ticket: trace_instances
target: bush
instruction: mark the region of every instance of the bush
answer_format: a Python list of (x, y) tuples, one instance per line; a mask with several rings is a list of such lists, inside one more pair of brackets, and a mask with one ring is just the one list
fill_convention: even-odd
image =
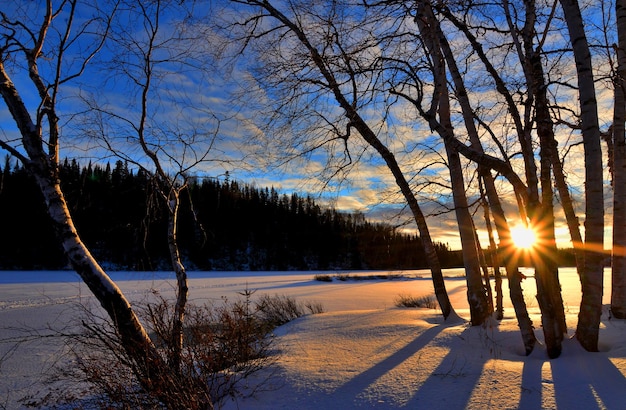
[[(157, 303), (136, 308), (152, 339), (162, 354), (166, 367), (161, 371), (175, 380), (181, 391), (199, 403), (205, 403), (219, 407), (225, 399), (243, 397), (243, 381), (252, 375), (266, 368), (277, 359), (270, 354), (273, 340), (271, 333), (275, 327), (308, 313), (318, 313), (323, 311), (322, 305), (298, 303), (291, 297), (262, 295), (255, 303), (251, 298), (254, 292), (246, 290), (242, 294), (245, 298), (232, 302), (224, 299), (220, 305), (188, 305), (183, 336), (183, 348), (179, 355), (175, 355), (177, 343), (172, 339), (172, 328), (174, 321), (174, 307), (163, 298)], [(107, 318), (99, 317), (86, 307), (87, 316), (83, 321), (83, 332), (72, 336), (68, 344), (72, 357), (71, 361), (58, 370), (56, 380), (74, 381), (76, 386), (82, 383), (82, 391), (71, 394), (59, 390), (48, 394), (36, 404), (40, 407), (52, 407), (65, 403), (76, 404), (76, 397), (90, 396), (89, 401), (81, 400), (81, 407), (90, 408), (158, 409), (164, 407), (153, 392), (143, 388), (138, 382), (136, 372), (140, 369), (127, 354), (123, 344), (113, 325)], [(256, 387), (245, 384), (245, 390), (253, 394), (272, 374), (268, 374)], [(200, 404), (198, 408), (208, 407)]]
[(407, 307), (412, 308), (416, 307), (433, 309), (437, 309), (438, 305), (436, 299), (433, 295), (415, 296), (407, 294), (400, 294), (395, 300), (395, 305), (398, 307)]
[(272, 329), (304, 315), (308, 313), (311, 314), (323, 313), (324, 310), (321, 304), (309, 303), (298, 303), (294, 298), (290, 297), (275, 295), (276, 296), (263, 295), (256, 303), (256, 310), (261, 322)]

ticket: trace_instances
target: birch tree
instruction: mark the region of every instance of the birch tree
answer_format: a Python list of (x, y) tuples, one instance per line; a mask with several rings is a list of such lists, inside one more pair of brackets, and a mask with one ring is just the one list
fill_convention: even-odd
[[(558, 279), (558, 267), (556, 263), (556, 246), (554, 226), (554, 217), (552, 181), (552, 160), (554, 137), (554, 126), (550, 115), (542, 60), (543, 46), (542, 41), (534, 42), (537, 35), (537, 14), (535, 4), (533, 0), (524, 2), (525, 19), (519, 40), (518, 41), (510, 10), (505, 3), (505, 12), (523, 69), (528, 89), (528, 102), (527, 109), (534, 108), (535, 114), (531, 121), (535, 126), (540, 148), (539, 157), (538, 184), (531, 188), (531, 197), (527, 209), (531, 225), (537, 231), (539, 248), (533, 254), (533, 264), (535, 268), (535, 277), (537, 284), (537, 297), (541, 310), (543, 327), (549, 357), (556, 357), (560, 355), (563, 336), (567, 333), (563, 304)], [(534, 156), (524, 160), (527, 165), (535, 161)], [(530, 136), (526, 134), (526, 140), (530, 140)], [(532, 128), (527, 124), (526, 129)]]
[(433, 108), (425, 110), (420, 107), (418, 109), (433, 128), (445, 133), (444, 142), (447, 155), (455, 209), (458, 224), (468, 289), (467, 291), (470, 308), (471, 320), (473, 324), (482, 324), (490, 314), (485, 292), (485, 287), (481, 278), (477, 239), (466, 195), (461, 163), (459, 154), (449, 141), (455, 138), (451, 120), (450, 93), (447, 83), (447, 71), (439, 35), (440, 29), (437, 21), (428, 2), (420, 2), (417, 7), (415, 20), (431, 57), (434, 85), (433, 94), (435, 94)]
[[(12, 4), (0, 12), (0, 93), (19, 131), (18, 137), (0, 140), (0, 147), (22, 162), (39, 187), (60, 242), (71, 265), (94, 295), (113, 322), (137, 377), (143, 388), (152, 392), (169, 408), (185, 408), (211, 407), (211, 403), (198, 403), (196, 398), (186, 394), (185, 387), (180, 385), (163, 370), (167, 367), (124, 294), (105, 272), (86, 247), (75, 227), (61, 188), (59, 178), (59, 152), (63, 138), (60, 128), (62, 114), (59, 110), (59, 101), (63, 94), (64, 87), (69, 87), (73, 81), (81, 76), (90, 61), (102, 48), (115, 13), (115, 5), (105, 12), (90, 4), (83, 5), (76, 1), (65, 1), (57, 4), (49, 0), (39, 9), (39, 4), (25, 5)], [(25, 95), (31, 96), (25, 79), (36, 92), (36, 98), (23, 99)], [(80, 11), (86, 15), (96, 16), (85, 20), (78, 17)], [(19, 77), (21, 90), (11, 77)]]
[[(249, 30), (238, 37), (247, 45), (262, 43), (265, 68), (256, 67), (258, 80), (264, 80), (271, 89), (268, 93), (273, 94), (279, 90), (286, 95), (275, 107), (277, 111), (286, 111), (290, 108), (298, 110), (298, 117), (303, 116), (302, 109), (309, 109), (314, 118), (320, 118), (330, 131), (330, 138), (324, 141), (341, 142), (349, 152), (348, 144), (356, 131), (363, 141), (378, 154), (392, 175), (415, 220), (431, 271), (436, 296), (445, 318), (456, 316), (448, 298), (441, 269), (423, 211), (394, 153), (384, 142), (366, 116), (368, 109), (374, 106), (376, 88), (372, 85), (377, 82), (376, 72), (367, 67), (372, 61), (370, 51), (383, 46), (384, 39), (366, 35), (366, 31), (373, 27), (374, 20), (387, 24), (384, 20), (361, 18), (356, 22), (350, 21), (342, 4), (288, 3), (279, 5), (265, 1), (232, 1), (245, 9), (247, 14), (237, 23)], [(329, 121), (331, 110), (320, 116), (320, 111), (326, 110), (330, 101), (338, 105), (342, 112), (339, 122)], [(358, 36), (351, 36), (350, 27), (366, 36), (353, 44), (345, 39), (355, 40)], [(290, 105), (297, 101), (301, 106)], [(322, 141), (318, 146), (328, 144)], [(289, 121), (295, 117), (288, 116)], [(345, 155), (351, 160), (349, 153)]]
[[(574, 246), (577, 251), (577, 259), (582, 242), (560, 161), (557, 155), (551, 108), (548, 98), (542, 59), (543, 47), (548, 35), (549, 24), (555, 13), (555, 7), (547, 12), (543, 36), (537, 32), (538, 25), (535, 1), (524, 1), (519, 10), (507, 1), (502, 3), (514, 47), (519, 57), (528, 92), (524, 105), (524, 125), (521, 120), (522, 116), (516, 115), (516, 105), (511, 99), (507, 98), (509, 112), (515, 121), (524, 161), (529, 194), (526, 212), (540, 235), (540, 248), (535, 253), (535, 269), (544, 331), (549, 355), (554, 358), (560, 351), (560, 341), (566, 331), (565, 321), (554, 255), (556, 255), (552, 183), (556, 180)], [(577, 335), (587, 350), (596, 350), (592, 340), (597, 338), (596, 331), (601, 310), (601, 268), (599, 261), (601, 250), (602, 222), (602, 174), (599, 165), (599, 131), (590, 59), (579, 9), (576, 2), (562, 2), (570, 33), (578, 74), (585, 150), (586, 184), (586, 221), (588, 225), (586, 230), (584, 266), (580, 269), (583, 280), (583, 299)], [(531, 135), (534, 123), (540, 148), (538, 169), (535, 164)], [(489, 72), (495, 80), (498, 91), (506, 97), (505, 84), (499, 79), (499, 75), (485, 63)], [(452, 21), (451, 14), (445, 7), (441, 7)], [(482, 57), (480, 47), (473, 46)], [(516, 21), (522, 21), (523, 25), (518, 28)], [(469, 37), (473, 45), (478, 43)]]
[[(521, 120), (517, 122), (518, 126), (520, 145), (522, 149), (528, 183), (528, 196), (524, 201), (522, 215), (531, 215), (533, 225), (541, 228), (541, 251), (536, 253), (536, 264), (541, 310), (551, 358), (560, 354), (560, 342), (565, 331), (565, 325), (562, 304), (558, 286), (557, 267), (555, 263), (556, 248), (554, 238), (553, 220), (551, 178), (551, 146), (553, 139), (548, 115), (542, 123), (540, 142), (542, 146), (541, 178), (537, 178), (537, 171), (529, 131), (536, 118), (526, 115), (528, 123), (523, 127)], [(432, 129), (436, 129), (444, 138), (449, 148), (454, 141), (458, 150), (476, 161), (486, 174), (483, 159), (478, 156), (483, 152), (473, 124), (474, 112), (467, 101), (465, 88), (444, 35), (440, 29), (437, 34), (441, 46), (445, 45), (446, 57), (456, 89), (455, 92), (462, 110), (466, 128), (470, 136), (473, 147), (466, 147), (460, 144), (449, 130), (450, 128), (434, 122), (431, 115), (429, 121)], [(546, 113), (545, 97), (535, 99), (544, 88), (537, 85), (543, 76), (541, 71), (534, 71), (529, 57), (540, 55), (541, 47), (538, 52), (533, 49), (534, 27), (534, 5), (529, 2), (526, 9), (526, 26), (522, 33), (526, 33), (523, 41), (517, 41), (517, 49), (524, 66), (531, 94), (530, 103), (527, 107), (527, 115), (533, 101), (540, 100), (543, 104), (540, 108), (542, 113)], [(527, 315), (519, 286), (519, 275), (515, 266), (510, 265), (513, 300), (522, 301), (516, 304), (518, 315), (528, 353), (532, 349), (534, 338), (532, 327)], [(418, 2), (415, 20), (423, 28), (432, 30), (439, 25), (437, 19), (431, 14), (429, 2)], [(440, 91), (435, 91), (438, 101), (448, 99), (448, 92), (444, 86), (439, 86)], [(485, 58), (473, 36), (469, 35), (487, 67), (491, 68), (491, 63)], [(434, 84), (445, 84), (446, 76), (439, 73), (441, 79)], [(503, 239), (507, 238), (507, 227), (501, 230)], [(499, 80), (498, 73), (491, 69), (497, 84)], [(539, 197), (539, 180), (542, 187), (542, 198)], [(435, 54), (439, 51), (431, 46), (431, 53)], [(513, 113), (517, 112), (515, 104), (511, 104)], [(440, 61), (443, 57), (434, 57), (433, 61)], [(424, 116), (429, 117), (428, 110), (423, 110)], [(436, 67), (433, 75), (438, 76)], [(505, 88), (499, 85), (500, 91)], [(493, 203), (497, 208), (497, 200)], [(455, 20), (460, 27), (459, 20)]]
[(577, 0), (561, 0), (576, 66), (580, 104), (580, 111), (585, 161), (585, 224), (584, 265), (581, 280), (583, 293), (576, 333), (576, 337), (583, 347), (590, 351), (597, 351), (600, 320), (602, 309), (603, 280), (604, 222), (604, 201), (602, 155), (600, 144), (600, 133), (597, 103), (591, 56), (581, 12)]
[[(522, 154), (529, 195), (520, 207), (522, 220), (526, 220), (526, 215), (540, 237), (533, 255), (543, 325), (549, 356), (554, 357), (560, 355), (560, 344), (566, 329), (555, 260), (556, 253), (552, 186), (552, 169), (557, 180), (562, 177), (559, 161), (555, 161), (555, 138), (546, 93), (542, 64), (543, 42), (546, 36), (538, 37), (536, 30), (537, 21), (534, 1), (525, 1), (521, 6), (522, 10), (518, 10), (508, 2), (504, 2), (498, 11), (498, 6), (490, 7), (479, 6), (466, 8), (467, 15), (459, 18), (444, 5), (438, 5), (438, 10), (463, 33), (493, 81), (494, 88), (504, 97), (506, 110), (513, 121)], [(527, 94), (523, 106), (524, 114), (519, 113), (518, 106), (501, 75), (485, 52), (477, 37), (461, 19), (474, 17), (474, 30), (484, 30), (495, 33), (504, 33), (500, 27), (480, 26), (480, 16), (490, 14), (483, 21), (493, 21), (492, 17), (499, 12), (504, 12), (499, 22), (504, 20), (509, 27), (509, 37), (501, 40), (510, 42), (510, 48), (516, 51), (521, 69), (511, 75), (522, 75), (522, 83), (526, 85)], [(513, 303), (521, 292), (518, 286), (520, 277), (516, 273), (517, 268), (513, 265), (509, 271), (509, 281)], [(535, 124), (540, 148), (540, 168), (536, 166), (531, 132)], [(505, 245), (510, 234), (507, 226), (499, 230), (500, 239)], [(463, 93), (457, 90), (462, 107), (467, 105)], [(464, 108), (464, 118), (471, 118), (472, 109)], [(511, 261), (515, 252), (509, 251), (503, 254)], [(466, 127), (472, 136), (472, 124), (466, 119)], [(527, 320), (518, 316), (520, 323), (531, 323)], [(489, 128), (486, 121), (481, 121), (482, 127)], [(568, 190), (560, 189), (561, 193), (568, 195)], [(516, 312), (524, 312), (523, 304)], [(531, 330), (523, 333), (531, 336)], [(516, 27), (519, 20), (522, 27)], [(551, 26), (542, 28), (547, 31)], [(535, 38), (541, 39), (535, 44)], [(476, 147), (481, 142), (476, 140)], [(456, 84), (462, 83), (458, 78)]]
[[(484, 185), (489, 206), (493, 211), (495, 225), (499, 240), (499, 249), (505, 263), (510, 292), (510, 297), (515, 311), (527, 354), (531, 353), (536, 341), (531, 320), (528, 314), (521, 285), (521, 275), (519, 275), (515, 246), (511, 238), (510, 228), (490, 169), (478, 163), (478, 172)], [(454, 86), (454, 93), (462, 111), (464, 124), (470, 140), (472, 148), (478, 152), (484, 153), (481, 139), (476, 124), (476, 115), (469, 98), (469, 92), (466, 88), (465, 83), (449, 43), (440, 27), (438, 33), (439, 41), (447, 63)], [(492, 76), (497, 89), (502, 93), (509, 107), (509, 113), (513, 118), (518, 130), (522, 130), (521, 120), (512, 101), (512, 96), (507, 90), (504, 82), (490, 60), (486, 55), (476, 36), (470, 31), (468, 25), (459, 19), (445, 6), (436, 9), (461, 32), (478, 55), (488, 74)], [(483, 120), (480, 124), (489, 130), (491, 135), (496, 135)], [(485, 210), (489, 234), (489, 211)], [(494, 260), (494, 269), (497, 270), (497, 264)], [(502, 297), (498, 291), (498, 297), (500, 301)], [(490, 241), (494, 241), (490, 233)]]
[[(30, 7), (14, 5), (14, 13), (0, 12), (0, 93), (19, 130), (18, 136), (0, 140), (0, 147), (22, 162), (26, 170), (35, 180), (44, 198), (48, 213), (53, 222), (57, 235), (71, 265), (85, 283), (107, 313), (125, 351), (128, 368), (133, 372), (142, 387), (168, 408), (212, 408), (211, 397), (191, 394), (183, 379), (175, 377), (143, 326), (128, 300), (87, 249), (75, 227), (59, 182), (59, 158), (60, 146), (64, 141), (59, 124), (64, 117), (58, 101), (65, 96), (64, 90), (72, 85), (85, 71), (88, 65), (102, 48), (110, 33), (112, 21), (116, 16), (116, 3), (100, 11), (95, 4), (82, 4), (77, 1), (64, 1), (57, 4), (48, 0), (41, 11), (36, 3)], [(36, 99), (22, 97), (30, 95), (28, 85), (38, 93)], [(19, 86), (13, 81), (12, 76), (20, 80)], [(171, 212), (176, 215), (175, 207)]]
[[(171, 17), (186, 12), (173, 3), (158, 0), (148, 4), (131, 1), (127, 2), (122, 16), (113, 26), (110, 37), (110, 66), (103, 67), (113, 81), (126, 84), (124, 96), (113, 104), (108, 103), (101, 95), (85, 99), (90, 111), (81, 128), (108, 151), (152, 176), (153, 188), (167, 212), (168, 219), (166, 235), (171, 266), (176, 276), (176, 299), (173, 310), (169, 346), (169, 365), (173, 372), (179, 372), (183, 345), (183, 327), (187, 308), (188, 290), (187, 270), (182, 257), (178, 237), (178, 220), (182, 204), (181, 200), (187, 189), (190, 175), (202, 164), (212, 160), (209, 156), (219, 129), (219, 123), (208, 107), (200, 105), (193, 107), (188, 105), (187, 100), (202, 101), (195, 96), (187, 96), (178, 82), (184, 75), (200, 65), (200, 58), (211, 58), (191, 51), (196, 38)], [(116, 107), (130, 107), (130, 111)], [(184, 35), (175, 34), (179, 29)], [(173, 87), (180, 89), (177, 94)]]

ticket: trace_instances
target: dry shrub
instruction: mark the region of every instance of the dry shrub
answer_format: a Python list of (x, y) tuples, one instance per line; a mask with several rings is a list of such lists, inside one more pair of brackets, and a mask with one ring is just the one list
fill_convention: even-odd
[(331, 282), (333, 281), (333, 277), (331, 275), (327, 274), (317, 274), (315, 275), (314, 276), (314, 280), (324, 282)]
[(276, 296), (263, 295), (256, 303), (256, 314), (264, 325), (274, 328), (282, 325), (290, 321), (307, 314), (316, 314), (325, 312), (321, 304), (309, 302), (304, 303), (298, 302), (293, 298), (285, 296), (275, 295)]
[[(172, 378), (178, 388), (175, 394), (186, 393), (202, 408), (218, 407), (228, 398), (235, 398), (254, 394), (272, 375), (270, 366), (276, 359), (275, 350), (270, 350), (273, 341), (272, 332), (275, 327), (308, 313), (323, 312), (320, 304), (302, 304), (289, 297), (264, 295), (255, 302), (250, 298), (254, 292), (245, 291), (243, 300), (231, 301), (224, 299), (220, 305), (188, 305), (183, 336), (183, 349), (175, 361), (172, 353), (176, 351), (172, 335), (174, 309), (167, 300), (160, 298), (159, 302), (136, 308), (154, 343), (162, 354), (166, 368), (161, 371)], [(114, 326), (107, 318), (98, 316), (93, 309), (85, 309), (87, 316), (83, 321), (83, 332), (70, 336), (68, 344), (73, 359), (57, 371), (56, 380), (74, 381), (75, 388), (72, 394), (59, 389), (49, 392), (44, 398), (32, 403), (40, 407), (53, 408), (69, 402), (72, 408), (141, 409), (156, 409), (165, 407), (156, 397), (163, 397), (163, 392), (151, 391), (138, 383), (139, 366), (128, 356)], [(253, 374), (259, 374), (254, 386), (245, 381)]]
[(436, 309), (438, 308), (438, 304), (434, 295), (430, 295), (416, 296), (408, 294), (401, 294), (396, 297), (395, 302), (396, 307), (404, 307), (413, 308), (418, 307), (423, 308)]

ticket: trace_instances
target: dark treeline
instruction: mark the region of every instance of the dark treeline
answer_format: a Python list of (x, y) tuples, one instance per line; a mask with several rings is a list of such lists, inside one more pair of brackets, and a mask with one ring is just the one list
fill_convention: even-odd
[[(190, 184), (179, 223), (179, 239), (189, 268), (204, 270), (300, 270), (323, 269), (405, 269), (426, 268), (425, 259), (419, 236), (399, 232), (389, 225), (367, 221), (362, 214), (341, 212), (317, 205), (310, 196), (280, 194), (274, 188), (259, 188), (229, 180), (204, 179)], [(166, 236), (166, 209), (152, 187), (149, 175), (142, 171), (131, 172), (125, 162), (117, 161), (113, 166), (89, 165), (83, 168), (74, 160), (66, 160), (61, 167), (62, 186), (79, 232), (98, 260), (105, 261), (108, 269), (148, 270), (169, 269)], [(0, 237), (0, 269), (60, 269), (67, 265), (62, 252), (56, 244), (52, 227), (45, 212), (43, 200), (32, 180), (20, 166), (14, 164), (7, 158), (0, 174), (0, 225), (3, 233)], [(460, 252), (452, 251), (445, 244), (436, 244), (444, 267), (462, 266)]]

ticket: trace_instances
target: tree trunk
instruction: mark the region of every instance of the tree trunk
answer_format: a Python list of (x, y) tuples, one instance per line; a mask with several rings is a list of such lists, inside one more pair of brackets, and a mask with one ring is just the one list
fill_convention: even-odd
[(613, 175), (613, 189), (614, 193), (613, 208), (613, 234), (611, 311), (614, 317), (620, 319), (626, 319), (626, 138), (625, 133), (626, 111), (626, 0), (616, 0), (616, 12), (618, 39), (617, 56), (617, 76), (614, 80), (615, 94), (613, 129), (613, 164), (614, 168)]
[(502, 278), (500, 270), (500, 262), (496, 243), (493, 232), (489, 207), (487, 200), (483, 198), (482, 203), (485, 221), (489, 242), (490, 258), (495, 280), (495, 290), (496, 294), (495, 303), (496, 320), (502, 320), (504, 310), (503, 305), (502, 282)]
[[(427, 0), (418, 4), (418, 13), (420, 17), (415, 20), (430, 55), (433, 66), (433, 73), (436, 93), (438, 100), (437, 112), (439, 116), (439, 125), (437, 129), (442, 135), (446, 151), (456, 217), (458, 225), (467, 284), (467, 297), (469, 305), (472, 325), (481, 325), (488, 317), (490, 313), (485, 290), (482, 279), (474, 226), (465, 192), (465, 186), (459, 153), (451, 143), (454, 138), (454, 132), (451, 121), (450, 96), (447, 85), (446, 66), (439, 39), (438, 23)], [(431, 123), (437, 121), (433, 114), (425, 118)]]
[(59, 184), (53, 172), (30, 163), (26, 168), (35, 178), (45, 199), (48, 212), (53, 221), (56, 232), (71, 265), (98, 300), (113, 322), (128, 356), (134, 363), (133, 367), (137, 370), (137, 377), (142, 386), (159, 398), (172, 410), (181, 406), (188, 408), (203, 408), (211, 407), (211, 403), (205, 403), (200, 407), (194, 402), (196, 398), (190, 397), (184, 386), (179, 386), (167, 373), (167, 367), (130, 305), (118, 287), (101, 268), (84, 245), (75, 229)]
[(180, 192), (175, 188), (171, 186), (169, 195), (168, 212), (168, 247), (170, 255), (171, 263), (174, 269), (177, 281), (176, 298), (171, 338), (170, 368), (175, 372), (179, 372), (183, 345), (183, 327), (186, 309), (188, 294), (188, 287), (186, 270), (181, 260), (177, 236), (178, 224), (178, 218), (180, 206)]
[(600, 320), (602, 309), (603, 277), (604, 217), (602, 153), (600, 143), (600, 133), (591, 55), (578, 2), (574, 0), (560, 0), (563, 9), (575, 58), (578, 80), (585, 164), (585, 260), (581, 278), (582, 296), (576, 337), (584, 348), (589, 351), (597, 351)]
[(474, 225), (474, 230), (475, 240), (478, 248), (478, 252), (483, 279), (483, 284), (487, 297), (487, 303), (489, 314), (494, 313), (494, 301), (490, 278), (490, 274), (485, 255), (484, 251), (481, 246), (477, 231)]
[[(528, 314), (521, 285), (522, 277), (519, 273), (515, 246), (511, 238), (509, 226), (489, 168), (484, 165), (481, 169), (479, 163), (479, 169), (484, 183), (488, 201), (494, 215), (494, 221), (499, 239), (498, 255), (505, 263), (505, 268), (509, 285), (510, 296), (517, 318), (525, 348), (526, 354), (530, 354), (536, 343), (532, 322)], [(447, 7), (443, 6), (439, 9), (453, 24), (462, 31), (494, 80), (498, 91), (504, 96), (515, 124), (518, 134), (523, 134), (524, 130), (516, 105), (504, 82), (485, 54), (479, 42), (466, 26), (453, 15)], [(473, 148), (479, 152), (483, 151), (473, 119), (473, 114), (467, 97), (467, 93), (455, 62), (453, 54), (443, 33), (439, 30), (442, 47), (450, 68), (455, 87), (457, 98), (462, 108), (467, 131)], [(522, 195), (521, 188), (515, 189)], [(529, 181), (536, 180), (530, 177)], [(524, 210), (520, 206), (520, 211)]]
[(473, 222), (465, 194), (462, 171), (459, 154), (446, 144), (446, 148), (450, 171), (450, 178), (452, 186), (455, 210), (460, 237), (467, 284), (467, 297), (470, 309), (471, 321), (472, 325), (481, 325), (489, 317), (490, 311), (488, 305), (487, 298), (481, 275), (480, 261), (478, 255), (478, 247), (476, 243), (476, 237)]
[(573, 203), (566, 180), (562, 165), (559, 158), (557, 147), (557, 141), (553, 139), (552, 146), (552, 151), (551, 156), (554, 175), (554, 182), (559, 194), (560, 202), (564, 212), (574, 250), (577, 271), (580, 277), (583, 270), (584, 262), (584, 250), (582, 237), (579, 226), (579, 219), (576, 214), (574, 208)]
[(500, 259), (504, 261), (509, 287), (509, 293), (519, 326), (525, 348), (526, 355), (528, 355), (533, 351), (536, 341), (532, 322), (529, 316), (521, 284), (523, 277), (519, 271), (518, 261), (518, 252), (512, 239), (509, 226), (503, 209), (495, 188), (490, 189), (486, 189), (489, 202), (494, 215), (494, 222), (498, 233), (499, 241), (498, 255)]
[(556, 152), (554, 133), (554, 125), (550, 115), (542, 64), (539, 52), (529, 49), (526, 54), (532, 75), (529, 85), (535, 101), (535, 118), (540, 150), (540, 167), (541, 203), (531, 214), (531, 224), (537, 236), (537, 243), (533, 251), (532, 258), (534, 263), (538, 294), (537, 296), (541, 310), (543, 327), (549, 357), (554, 358), (560, 355), (563, 336), (567, 331), (564, 309), (558, 276), (557, 251), (555, 235), (552, 177), (552, 170), (553, 156)]
[(349, 114), (352, 122), (362, 136), (381, 156), (394, 176), (395, 180), (410, 208), (417, 225), (421, 241), (425, 251), (427, 262), (431, 271), (435, 294), (445, 320), (449, 317), (453, 319), (457, 317), (450, 302), (436, 250), (427, 225), (425, 217), (411, 189), (394, 156), (384, 145), (354, 109), (350, 108), (350, 111), (346, 110)]

